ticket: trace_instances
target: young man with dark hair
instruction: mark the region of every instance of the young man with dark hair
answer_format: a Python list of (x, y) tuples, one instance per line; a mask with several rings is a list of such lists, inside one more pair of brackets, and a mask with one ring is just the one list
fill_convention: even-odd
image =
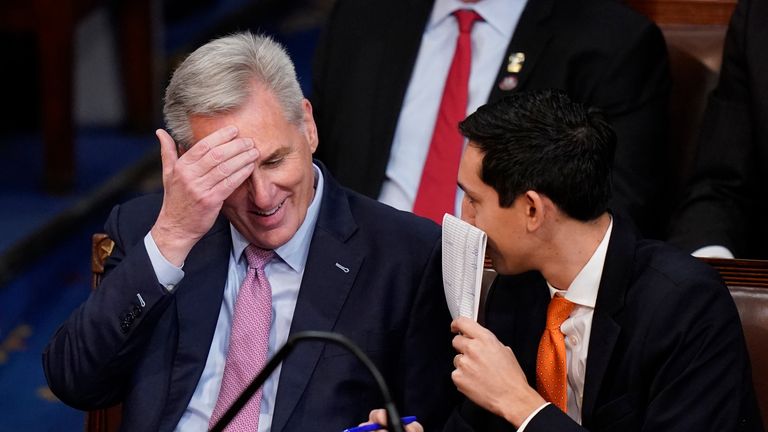
[[(607, 209), (615, 136), (601, 114), (574, 102), (559, 90), (517, 94), (481, 108), (459, 125), (469, 142), (461, 160), (458, 181), (465, 194), (461, 217), (489, 234), (487, 252), (500, 275), (488, 294), (484, 326), (464, 317), (452, 322), (455, 350), (453, 381), (467, 399), (454, 413), (446, 430), (455, 431), (622, 431), (762, 430), (751, 381), (751, 373), (738, 313), (726, 287), (708, 265), (663, 243), (640, 239), (630, 222)], [(381, 412), (372, 412), (371, 420), (381, 420)], [(409, 426), (409, 431), (420, 431), (419, 425)]]

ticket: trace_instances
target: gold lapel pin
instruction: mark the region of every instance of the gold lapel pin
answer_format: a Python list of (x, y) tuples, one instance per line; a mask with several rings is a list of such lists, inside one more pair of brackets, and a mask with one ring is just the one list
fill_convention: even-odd
[(519, 73), (521, 70), (525, 61), (525, 54), (522, 52), (518, 52), (510, 55), (508, 59), (507, 71), (510, 73)]

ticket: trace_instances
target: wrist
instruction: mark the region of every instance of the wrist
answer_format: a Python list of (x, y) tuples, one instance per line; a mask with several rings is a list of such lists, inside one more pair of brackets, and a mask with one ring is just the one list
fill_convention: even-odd
[(513, 402), (505, 404), (499, 414), (502, 417), (516, 428), (518, 428), (534, 413), (540, 411), (541, 407), (547, 403), (534, 389), (530, 388), (530, 390), (525, 397)]
[(181, 267), (185, 260), (189, 252), (197, 240), (190, 240), (188, 236), (175, 230), (156, 223), (149, 232), (156, 245), (158, 250), (167, 261), (177, 267)]

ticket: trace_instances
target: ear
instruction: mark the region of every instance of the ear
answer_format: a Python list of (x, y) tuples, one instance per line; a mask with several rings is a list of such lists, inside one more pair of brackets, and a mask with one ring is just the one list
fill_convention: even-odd
[(318, 144), (318, 139), (317, 128), (314, 120), (312, 108), (311, 104), (308, 99), (303, 99), (302, 104), (303, 112), (303, 116), (304, 132), (312, 153), (316, 151)]
[(522, 198), (523, 210), (525, 211), (526, 227), (529, 232), (534, 232), (540, 229), (544, 222), (547, 210), (545, 207), (544, 197), (537, 192), (532, 190), (530, 190), (525, 192)]

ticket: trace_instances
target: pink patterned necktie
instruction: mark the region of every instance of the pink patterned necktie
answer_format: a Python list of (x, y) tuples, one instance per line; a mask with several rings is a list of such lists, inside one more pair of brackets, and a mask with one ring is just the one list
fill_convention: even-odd
[[(210, 428), (218, 421), (251, 381), (263, 368), (267, 361), (271, 316), (272, 291), (263, 269), (275, 254), (272, 250), (265, 250), (249, 244), (244, 251), (248, 264), (248, 268), (236, 300), (232, 328), (221, 388), (209, 425)], [(259, 389), (225, 430), (250, 431), (258, 431), (262, 389)]]

